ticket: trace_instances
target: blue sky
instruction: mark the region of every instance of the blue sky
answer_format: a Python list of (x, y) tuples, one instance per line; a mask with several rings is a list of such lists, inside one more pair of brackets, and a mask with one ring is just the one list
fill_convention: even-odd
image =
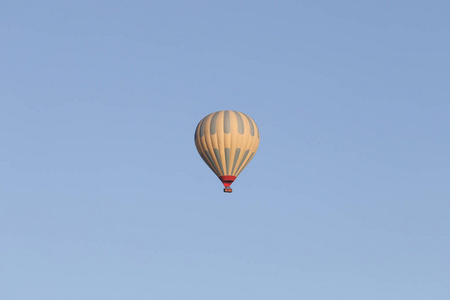
[[(448, 88), (450, 64), (450, 1), (95, 1), (2, 1), (0, 11), (0, 77), (0, 283), (0, 298), (9, 300), (114, 299), (369, 299), (450, 299), (450, 262), (450, 183), (450, 93)], [(241, 111), (253, 117), (261, 131), (261, 144), (254, 159), (233, 185), (233, 194), (223, 194), (221, 183), (202, 161), (195, 149), (193, 135), (197, 123), (208, 113), (226, 109)]]

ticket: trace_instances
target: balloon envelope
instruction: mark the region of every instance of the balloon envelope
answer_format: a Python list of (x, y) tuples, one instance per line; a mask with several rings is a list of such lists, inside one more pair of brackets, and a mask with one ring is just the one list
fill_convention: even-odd
[(255, 122), (248, 116), (242, 112), (224, 110), (212, 113), (203, 118), (199, 123), (195, 131), (195, 143), (199, 154), (212, 171), (216, 174), (225, 186), (224, 191), (231, 192), (230, 185), (243, 170), (251, 160), (255, 154), (259, 144), (260, 138), (259, 130)]

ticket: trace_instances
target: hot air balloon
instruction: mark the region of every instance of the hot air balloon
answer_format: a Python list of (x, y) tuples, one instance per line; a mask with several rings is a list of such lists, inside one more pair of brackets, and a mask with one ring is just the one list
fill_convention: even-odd
[(260, 136), (258, 128), (255, 122), (248, 116), (241, 112), (225, 110), (212, 113), (203, 118), (197, 126), (194, 137), (196, 147), (201, 157), (211, 170), (215, 173), (225, 186), (224, 192), (232, 193), (230, 186), (236, 178), (248, 164), (256, 153), (260, 140)]

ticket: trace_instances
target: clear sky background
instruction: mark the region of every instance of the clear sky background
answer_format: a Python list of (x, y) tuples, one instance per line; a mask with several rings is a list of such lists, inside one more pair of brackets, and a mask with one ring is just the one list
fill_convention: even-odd
[[(450, 70), (450, 1), (4, 1), (0, 1), (0, 298), (5, 300), (176, 299), (210, 300), (249, 299), (409, 299), (450, 300)], [(208, 113), (225, 109), (241, 111), (253, 117), (261, 131), (261, 144), (254, 159), (233, 185), (233, 194), (224, 194), (222, 185), (197, 154), (193, 138), (196, 125)]]

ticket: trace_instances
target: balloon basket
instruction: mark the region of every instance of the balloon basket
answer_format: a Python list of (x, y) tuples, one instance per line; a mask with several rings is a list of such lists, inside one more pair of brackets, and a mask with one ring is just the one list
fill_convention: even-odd
[(232, 193), (232, 188), (228, 187), (225, 187), (224, 190), (224, 192), (228, 193)]

